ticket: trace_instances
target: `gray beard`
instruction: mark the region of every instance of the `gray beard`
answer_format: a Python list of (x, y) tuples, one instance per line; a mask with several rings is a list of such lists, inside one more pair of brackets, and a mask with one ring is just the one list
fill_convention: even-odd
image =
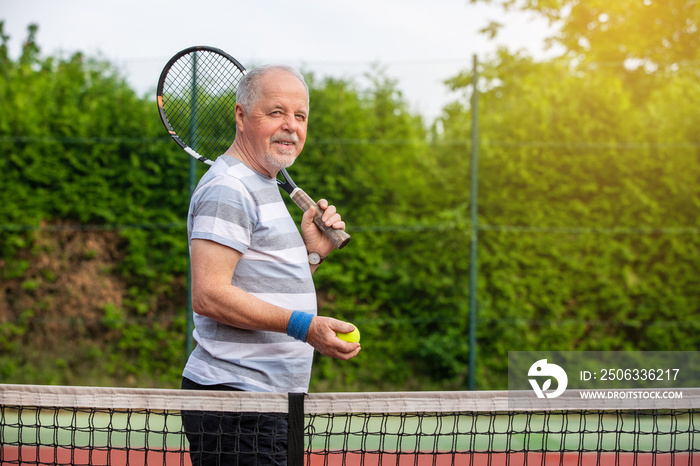
[(287, 158), (282, 159), (274, 156), (268, 152), (265, 156), (266, 161), (270, 166), (275, 168), (279, 170), (284, 169), (289, 167), (294, 164), (295, 159), (288, 160)]

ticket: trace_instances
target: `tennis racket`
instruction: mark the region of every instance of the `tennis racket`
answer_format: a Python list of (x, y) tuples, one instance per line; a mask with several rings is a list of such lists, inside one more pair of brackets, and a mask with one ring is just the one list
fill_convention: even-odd
[[(194, 46), (183, 50), (172, 57), (165, 66), (160, 76), (157, 87), (157, 103), (161, 119), (171, 137), (191, 156), (208, 165), (212, 165), (215, 158), (224, 153), (231, 145), (235, 119), (236, 92), (240, 81), (246, 72), (245, 68), (234, 58), (220, 49), (206, 46)], [(284, 168), (280, 172), (284, 180), (277, 179), (279, 187), (288, 193), (297, 206), (304, 211), (317, 204), (312, 198), (296, 185)], [(345, 231), (326, 226), (322, 219), (322, 210), (318, 208), (314, 217), (315, 224), (332, 241), (336, 248), (341, 249), (352, 239)]]

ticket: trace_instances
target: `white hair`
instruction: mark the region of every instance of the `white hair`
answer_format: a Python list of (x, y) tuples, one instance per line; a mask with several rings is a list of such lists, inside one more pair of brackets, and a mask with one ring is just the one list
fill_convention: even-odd
[(260, 97), (260, 89), (259, 80), (267, 72), (278, 70), (287, 72), (297, 78), (303, 85), (306, 91), (307, 97), (307, 105), (308, 107), (309, 89), (302, 74), (294, 67), (283, 65), (263, 65), (248, 72), (241, 80), (238, 86), (236, 98), (237, 102), (241, 104), (246, 112), (249, 112), (252, 107)]

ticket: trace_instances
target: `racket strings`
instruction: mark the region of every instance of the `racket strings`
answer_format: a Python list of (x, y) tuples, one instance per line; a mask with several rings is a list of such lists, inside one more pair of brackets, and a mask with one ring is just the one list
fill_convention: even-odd
[(215, 52), (203, 50), (191, 52), (181, 57), (173, 63), (166, 75), (162, 91), (163, 108), (172, 127), (182, 141), (201, 155), (214, 159), (229, 147), (235, 135), (235, 115), (236, 93), (239, 82), (244, 75), (244, 71), (226, 57)]

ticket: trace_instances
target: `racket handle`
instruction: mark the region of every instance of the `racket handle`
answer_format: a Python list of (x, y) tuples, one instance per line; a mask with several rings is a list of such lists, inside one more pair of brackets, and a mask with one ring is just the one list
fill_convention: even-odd
[[(317, 208), (314, 217), (314, 222), (319, 229), (331, 240), (337, 249), (342, 249), (350, 241), (351, 237), (349, 234), (342, 230), (335, 229), (331, 227), (326, 226), (322, 219), (323, 212), (321, 208)], [(312, 198), (301, 189), (296, 187), (290, 196), (295, 203), (305, 212), (310, 208), (317, 205)]]

